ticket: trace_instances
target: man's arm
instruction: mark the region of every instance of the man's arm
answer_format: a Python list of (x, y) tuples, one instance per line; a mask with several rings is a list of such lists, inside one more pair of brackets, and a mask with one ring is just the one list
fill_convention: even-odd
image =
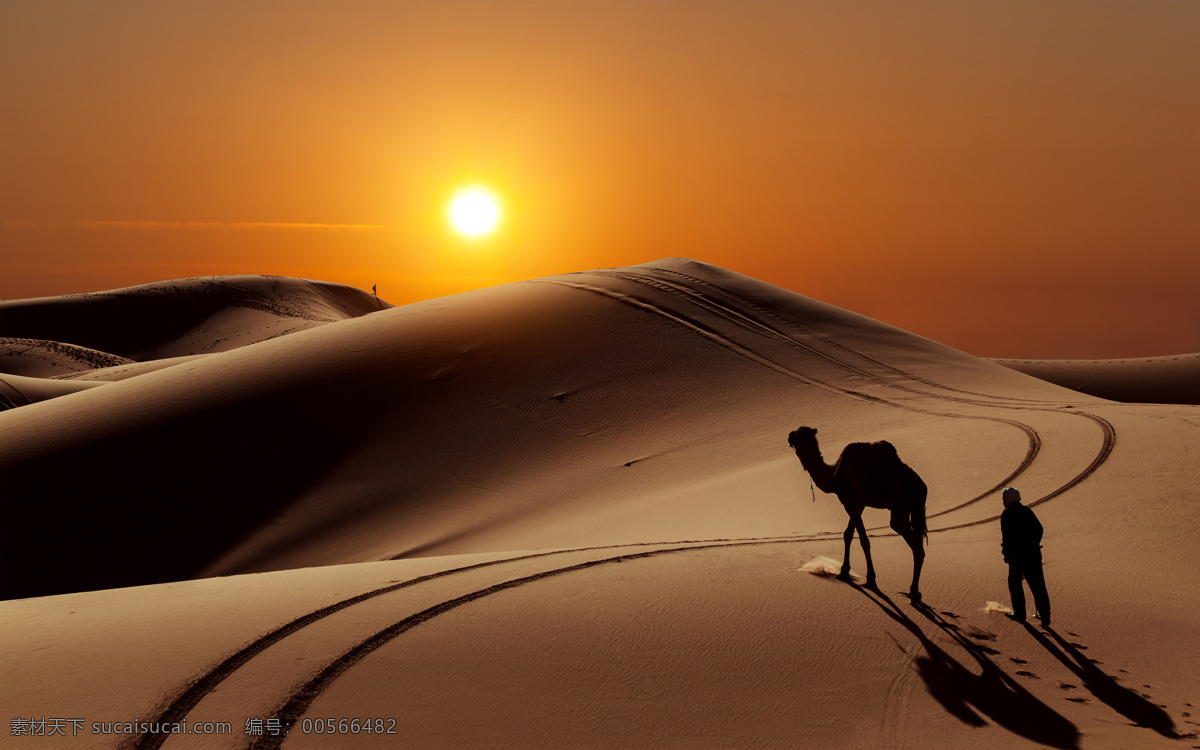
[(1003, 559), (1007, 564), (1009, 561), (1009, 543), (1011, 531), (1011, 521), (1010, 514), (1006, 513), (1001, 513), (1001, 522), (1002, 540), (1001, 544)]

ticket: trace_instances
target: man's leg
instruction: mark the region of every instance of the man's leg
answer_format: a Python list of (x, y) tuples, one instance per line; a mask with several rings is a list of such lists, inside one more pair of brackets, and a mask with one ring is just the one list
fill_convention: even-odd
[(1024, 620), (1026, 615), (1025, 598), (1022, 583), (1023, 577), (1020, 565), (1009, 563), (1008, 584), (1013, 612), (1012, 619)]
[(1024, 572), (1026, 580), (1028, 581), (1038, 615), (1046, 627), (1050, 625), (1050, 605), (1044, 579), (1044, 575), (1041, 563), (1037, 562), (1026, 566)]

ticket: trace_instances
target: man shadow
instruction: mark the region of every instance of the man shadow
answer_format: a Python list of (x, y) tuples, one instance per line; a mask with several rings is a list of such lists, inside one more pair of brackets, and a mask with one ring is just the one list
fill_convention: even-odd
[(1181, 737), (1175, 730), (1174, 722), (1164, 710), (1134, 691), (1120, 685), (1115, 679), (1104, 672), (1078, 650), (1078, 646), (1067, 641), (1049, 627), (1045, 628), (1054, 642), (1026, 622), (1025, 627), (1040, 644), (1079, 678), (1093, 696), (1127, 718), (1135, 725), (1151, 729), (1168, 738), (1177, 739)]
[(926, 653), (913, 659), (930, 695), (952, 715), (972, 727), (986, 726), (985, 716), (1006, 729), (1039, 744), (1065, 750), (1078, 748), (1079, 732), (1073, 724), (1030, 693), (989, 659), (986, 652), (925, 605), (913, 603), (914, 608), (952, 638), (977, 662), (982, 672), (975, 674), (929, 638), (921, 628), (887, 596), (876, 589), (869, 590), (850, 582), (853, 588), (864, 595), (887, 615), (912, 633), (920, 642)]

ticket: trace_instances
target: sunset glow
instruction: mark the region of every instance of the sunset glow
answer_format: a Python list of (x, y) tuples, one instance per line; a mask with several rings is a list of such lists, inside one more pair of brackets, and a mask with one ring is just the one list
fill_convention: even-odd
[[(0, 121), (5, 177), (0, 186), (0, 299), (95, 291), (188, 276), (242, 272), (289, 275), (386, 290), (389, 303), (404, 304), (509, 281), (686, 256), (743, 273), (980, 355), (1003, 357), (1121, 357), (1193, 352), (1200, 341), (1200, 228), (1194, 208), (1200, 204), (1200, 3), (1148, 0), (1131, 3), (970, 3), (963, 0), (751, 3), (648, 3), (425, 0), (329, 3), (322, 0), (145, 3), (60, 0), (2, 3)], [(490, 199), (460, 195), (476, 186)]]

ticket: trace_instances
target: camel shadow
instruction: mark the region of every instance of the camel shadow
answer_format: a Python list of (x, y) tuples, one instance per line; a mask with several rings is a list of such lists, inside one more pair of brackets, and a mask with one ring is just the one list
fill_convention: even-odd
[(1176, 732), (1174, 722), (1164, 710), (1137, 693), (1117, 683), (1115, 679), (1102, 671), (1088, 658), (1079, 651), (1077, 645), (1067, 641), (1053, 629), (1045, 628), (1054, 642), (1026, 622), (1025, 627), (1042, 646), (1078, 677), (1094, 697), (1131, 721), (1134, 725), (1151, 729), (1168, 738), (1177, 739), (1183, 737)]
[(1034, 696), (988, 658), (987, 652), (926, 606), (914, 603), (914, 608), (942, 630), (971, 655), (981, 669), (979, 674), (972, 672), (927, 636), (924, 631), (885, 594), (850, 583), (852, 587), (881, 609), (887, 615), (911, 632), (920, 642), (926, 653), (914, 659), (915, 666), (930, 695), (952, 715), (971, 727), (987, 726), (986, 717), (1009, 731), (1042, 745), (1066, 750), (1079, 748), (1079, 733), (1075, 725)]

